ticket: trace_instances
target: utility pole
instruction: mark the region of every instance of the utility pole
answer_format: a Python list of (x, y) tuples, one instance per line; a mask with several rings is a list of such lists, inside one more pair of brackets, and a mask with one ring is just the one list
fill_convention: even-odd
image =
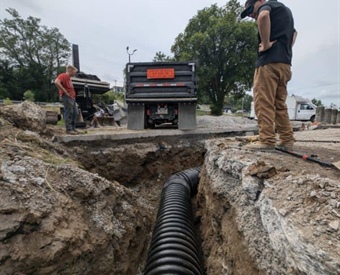
[(115, 84), (114, 88), (114, 92), (117, 93), (117, 88), (116, 84), (117, 80), (114, 80)]
[(131, 55), (132, 55), (138, 50), (136, 49), (135, 49), (131, 52), (129, 52), (129, 46), (127, 46), (126, 49), (127, 53), (129, 57), (129, 63), (131, 63)]

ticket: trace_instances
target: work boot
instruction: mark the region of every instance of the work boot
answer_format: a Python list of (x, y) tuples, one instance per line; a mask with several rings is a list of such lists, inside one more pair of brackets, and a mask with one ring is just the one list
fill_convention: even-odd
[(292, 143), (286, 143), (278, 142), (275, 147), (278, 149), (288, 151), (292, 151), (294, 146), (294, 142)]
[(274, 151), (275, 149), (275, 145), (273, 144), (266, 144), (259, 142), (255, 142), (257, 143), (251, 143), (244, 146), (245, 149), (256, 150), (262, 151), (260, 150), (267, 151)]
[(76, 135), (77, 133), (72, 130), (66, 130), (66, 134), (69, 135)]

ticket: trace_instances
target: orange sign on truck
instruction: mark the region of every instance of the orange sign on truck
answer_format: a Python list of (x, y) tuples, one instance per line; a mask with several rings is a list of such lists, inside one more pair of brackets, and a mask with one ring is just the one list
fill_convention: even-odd
[(147, 78), (150, 79), (173, 79), (175, 76), (175, 69), (171, 68), (165, 68), (163, 69), (148, 69), (147, 72)]

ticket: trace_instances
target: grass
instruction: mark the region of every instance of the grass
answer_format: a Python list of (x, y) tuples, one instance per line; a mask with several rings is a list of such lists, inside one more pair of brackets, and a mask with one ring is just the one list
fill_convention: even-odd
[(46, 111), (53, 111), (59, 113), (60, 113), (60, 107), (58, 106), (42, 106), (40, 107)]
[(196, 111), (196, 115), (199, 116), (210, 115), (210, 111), (205, 111), (198, 109)]
[(60, 118), (62, 119), (57, 122), (57, 126), (65, 126), (65, 122), (63, 118)]
[(251, 114), (247, 113), (235, 113), (231, 115), (234, 115), (232, 116), (241, 117), (247, 117)]

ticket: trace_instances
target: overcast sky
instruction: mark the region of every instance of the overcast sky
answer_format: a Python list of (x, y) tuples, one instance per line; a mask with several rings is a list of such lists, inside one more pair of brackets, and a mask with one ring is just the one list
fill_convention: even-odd
[[(170, 48), (178, 34), (183, 31), (189, 20), (201, 9), (215, 3), (221, 6), (227, 2), (219, 0), (212, 1), (208, 0), (103, 0), (90, 1), (80, 0), (0, 0), (0, 14), (1, 20), (9, 15), (5, 10), (10, 7), (14, 8), (25, 18), (30, 15), (42, 19), (42, 24), (51, 27), (57, 27), (71, 43), (79, 44), (81, 70), (87, 73), (96, 74), (103, 80), (108, 81), (113, 84), (115, 79), (118, 85), (123, 85), (123, 76), (122, 71), (128, 60), (125, 46), (138, 50), (132, 57), (132, 61), (137, 62), (151, 61), (157, 51), (162, 51), (170, 55)], [(293, 72), (293, 78), (289, 85), (289, 92), (312, 99), (314, 97), (319, 98), (327, 105), (332, 102), (340, 106), (340, 0), (331, 0), (324, 2), (317, 0), (304, 1), (288, 0), (281, 1), (292, 10), (299, 35), (294, 49)], [(240, 1), (242, 5), (246, 1)]]

